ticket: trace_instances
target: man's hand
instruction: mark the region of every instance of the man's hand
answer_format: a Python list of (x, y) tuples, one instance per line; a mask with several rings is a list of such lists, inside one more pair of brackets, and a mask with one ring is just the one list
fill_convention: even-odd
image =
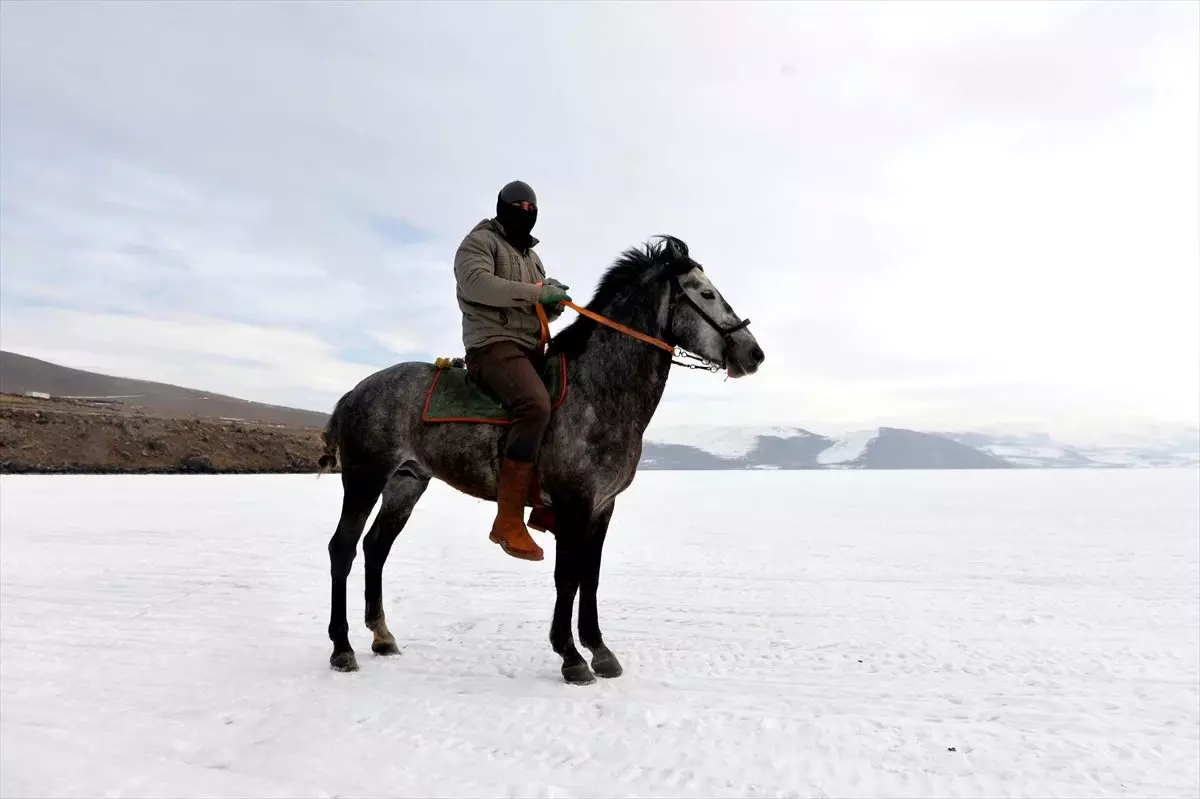
[(556, 305), (562, 302), (572, 300), (567, 292), (568, 286), (552, 278), (546, 278), (543, 282), (539, 302), (544, 305)]

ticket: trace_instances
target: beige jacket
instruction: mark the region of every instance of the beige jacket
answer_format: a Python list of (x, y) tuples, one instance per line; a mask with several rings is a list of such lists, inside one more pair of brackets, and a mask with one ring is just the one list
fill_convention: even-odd
[[(523, 252), (519, 251), (503, 238), (501, 225), (495, 219), (485, 219), (477, 224), (464, 239), (456, 252), (454, 270), (457, 286), (456, 295), (462, 315), (462, 335), (464, 347), (469, 350), (499, 341), (511, 341), (532, 350), (539, 346), (541, 329), (535, 308), (542, 292), (536, 284), (546, 278), (545, 270), (537, 253), (531, 248)], [(552, 321), (562, 310), (547, 307), (547, 314)]]

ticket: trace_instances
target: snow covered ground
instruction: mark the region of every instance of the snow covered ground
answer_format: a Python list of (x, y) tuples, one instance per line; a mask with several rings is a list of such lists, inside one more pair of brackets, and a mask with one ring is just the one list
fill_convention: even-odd
[(12, 796), (1195, 796), (1200, 793), (1200, 471), (1082, 471), (643, 473), (619, 505), (609, 537), (600, 596), (601, 627), (626, 668), (625, 677), (584, 687), (565, 686), (546, 638), (553, 599), (552, 560), (535, 565), (506, 558), (485, 538), (492, 508), (437, 485), (424, 498), (384, 573), (387, 617), (404, 653), (391, 659), (372, 657), (362, 615), (361, 555), (350, 582), (350, 620), (362, 670), (351, 675), (329, 672), (327, 543), (340, 503), (336, 477), (2, 477), (0, 488), (0, 795)]

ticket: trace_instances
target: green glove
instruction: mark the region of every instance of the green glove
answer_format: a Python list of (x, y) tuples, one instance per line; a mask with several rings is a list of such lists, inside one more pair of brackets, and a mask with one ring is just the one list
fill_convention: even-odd
[(543, 283), (539, 299), (539, 303), (545, 305), (552, 305), (572, 300), (567, 291), (570, 287), (551, 278), (547, 278)]

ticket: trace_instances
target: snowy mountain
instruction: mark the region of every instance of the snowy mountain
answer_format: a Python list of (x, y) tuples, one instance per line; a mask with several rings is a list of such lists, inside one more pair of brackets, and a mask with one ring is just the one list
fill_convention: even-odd
[(685, 426), (647, 432), (640, 468), (674, 470), (766, 469), (943, 469), (1200, 467), (1200, 429), (1163, 429), (1152, 435), (1122, 435), (1099, 439), (1093, 437), (1068, 445), (1042, 433), (984, 432), (927, 432), (885, 427), (827, 435), (799, 427), (756, 428), (719, 426)]
[(942, 434), (951, 439), (1004, 459), (1018, 466), (1052, 468), (1090, 467), (1095, 468), (1200, 468), (1200, 429), (1189, 428), (1173, 429), (1157, 428), (1139, 433), (1125, 433), (1102, 437), (1088, 436), (1068, 444), (1057, 441), (1046, 434), (992, 433), (978, 432)]

